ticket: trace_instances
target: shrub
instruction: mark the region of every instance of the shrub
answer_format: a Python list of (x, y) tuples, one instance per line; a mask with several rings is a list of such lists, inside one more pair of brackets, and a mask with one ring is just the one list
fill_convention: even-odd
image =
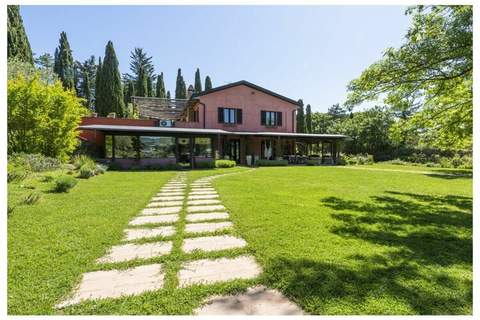
[(201, 169), (210, 169), (215, 167), (215, 162), (211, 161), (200, 161), (195, 163), (195, 167)]
[(50, 182), (54, 180), (54, 177), (50, 175), (46, 175), (42, 177), (41, 181), (44, 182)]
[(232, 160), (216, 160), (215, 163), (215, 167), (218, 168), (229, 168), (234, 167), (236, 166), (236, 162)]
[(32, 205), (38, 203), (41, 199), (42, 194), (38, 192), (32, 192), (24, 198), (23, 203), (28, 205)]
[(74, 177), (66, 175), (60, 175), (62, 176), (58, 176), (55, 180), (55, 184), (54, 191), (57, 192), (67, 192), (77, 184), (77, 180)]
[(287, 166), (288, 164), (288, 160), (269, 160), (261, 159), (256, 161), (256, 165), (260, 167), (263, 166)]
[(73, 156), (72, 163), (73, 165), (76, 170), (80, 169), (82, 166), (87, 165), (94, 166), (95, 164), (94, 160), (89, 157), (90, 156), (84, 155), (78, 155), (74, 157)]
[(19, 153), (15, 153), (9, 157), (9, 162), (17, 166), (21, 166), (30, 171), (35, 172), (39, 172), (50, 171), (58, 169), (61, 167), (61, 163), (58, 159), (45, 156), (41, 154), (33, 154)]
[(93, 165), (89, 164), (85, 164), (81, 166), (79, 172), (79, 178), (82, 178), (87, 179), (93, 176), (95, 176), (96, 165), (94, 163)]
[(354, 165), (373, 164), (374, 160), (373, 155), (365, 154), (358, 154), (356, 155), (344, 155), (343, 157), (346, 165)]
[(310, 166), (319, 165), (321, 164), (321, 160), (320, 158), (318, 159), (308, 159), (306, 162), (307, 165)]
[(107, 171), (108, 167), (106, 165), (98, 164), (97, 164), (95, 168), (95, 173), (96, 175), (105, 173)]

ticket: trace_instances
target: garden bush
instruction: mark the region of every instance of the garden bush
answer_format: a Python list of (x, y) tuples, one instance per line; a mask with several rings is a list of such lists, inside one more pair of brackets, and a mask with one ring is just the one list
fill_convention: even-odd
[(74, 167), (74, 169), (78, 170), (79, 169), (83, 166), (86, 165), (94, 166), (95, 164), (94, 160), (88, 156), (86, 155), (77, 155), (72, 158), (72, 163)]
[(236, 162), (232, 160), (216, 160), (215, 163), (215, 167), (218, 168), (229, 168), (234, 167), (236, 166)]
[(365, 154), (359, 154), (355, 155), (343, 155), (342, 157), (345, 164), (350, 165), (356, 165), (373, 164), (374, 160), (373, 155)]
[(287, 166), (288, 164), (288, 160), (269, 160), (261, 159), (256, 161), (256, 165), (260, 167), (263, 166)]
[(32, 205), (37, 203), (41, 200), (42, 194), (38, 192), (33, 192), (31, 193), (25, 197), (23, 203), (28, 205)]
[(202, 169), (210, 169), (215, 167), (215, 162), (211, 161), (200, 161), (195, 163), (195, 168)]
[(105, 173), (107, 171), (108, 167), (106, 165), (100, 164), (96, 164), (95, 169), (95, 173), (96, 175)]
[(20, 166), (24, 168), (29, 171), (35, 172), (39, 172), (50, 171), (58, 169), (61, 167), (61, 163), (58, 159), (45, 156), (41, 154), (14, 153), (8, 157), (8, 162), (16, 166)]
[(55, 181), (54, 191), (57, 192), (67, 192), (77, 184), (77, 180), (74, 177), (66, 175), (61, 175), (56, 178)]
[(89, 164), (85, 163), (87, 164), (82, 165), (79, 170), (79, 178), (82, 178), (87, 179), (96, 175), (96, 165), (94, 164)]

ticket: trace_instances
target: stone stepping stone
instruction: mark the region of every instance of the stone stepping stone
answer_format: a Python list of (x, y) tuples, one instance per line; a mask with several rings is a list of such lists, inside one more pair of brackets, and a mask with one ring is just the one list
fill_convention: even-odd
[(164, 236), (166, 237), (175, 234), (175, 228), (172, 226), (165, 226), (161, 227), (154, 228), (132, 229), (126, 229), (125, 231), (125, 235), (124, 240), (129, 241), (145, 238), (151, 238), (159, 236)]
[(184, 264), (178, 274), (180, 287), (185, 287), (196, 284), (209, 284), (219, 282), (223, 282), (238, 279), (249, 279), (257, 277), (262, 271), (260, 266), (256, 262), (253, 257), (247, 256), (241, 256), (234, 258), (222, 258), (213, 260), (207, 259), (192, 261)]
[(170, 207), (181, 206), (183, 205), (183, 201), (163, 201), (157, 202), (159, 201), (153, 201), (155, 202), (150, 202), (147, 206), (148, 208), (157, 207)]
[(210, 195), (191, 195), (187, 198), (190, 200), (194, 200), (207, 199), (215, 199), (219, 197), (218, 194), (212, 194)]
[(227, 229), (232, 227), (234, 223), (230, 222), (227, 221), (225, 222), (201, 223), (186, 224), (185, 227), (185, 232), (192, 233), (213, 232), (215, 231)]
[(221, 202), (220, 200), (216, 199), (203, 199), (199, 200), (190, 200), (188, 201), (188, 205), (205, 205), (216, 204), (220, 204)]
[(186, 220), (189, 222), (196, 222), (213, 220), (224, 219), (228, 219), (230, 215), (226, 212), (215, 212), (213, 213), (206, 213), (194, 214), (190, 214), (186, 216)]
[(129, 222), (129, 225), (134, 226), (149, 224), (168, 223), (172, 223), (177, 222), (179, 218), (178, 214), (172, 214), (170, 215), (161, 215), (141, 216), (136, 218)]
[(183, 200), (184, 198), (184, 196), (162, 196), (158, 197), (159, 196), (151, 198), (154, 201), (174, 201)]
[(173, 207), (165, 207), (159, 208), (161, 207), (155, 208), (147, 208), (142, 210), (141, 215), (160, 215), (167, 214), (180, 213), (180, 212), (182, 208), (181, 206), (177, 206)]
[(193, 188), (192, 187), (191, 192), (204, 191), (217, 191), (213, 188)]
[(169, 187), (182, 188), (186, 187), (186, 184), (184, 183), (170, 183), (166, 184), (162, 187)]
[(184, 239), (182, 247), (183, 251), (187, 253), (190, 253), (195, 250), (199, 250), (207, 252), (214, 251), (245, 247), (247, 244), (245, 240), (243, 239), (228, 235), (223, 235), (221, 236), (213, 236), (193, 238)]
[(116, 298), (124, 296), (138, 295), (148, 291), (154, 291), (162, 288), (164, 283), (164, 274), (160, 264), (150, 264), (124, 270), (119, 270), (99, 271), (84, 273), (81, 281), (71, 298), (55, 306), (61, 308), (81, 302), (85, 300), (90, 300), (110, 298)]
[(163, 187), (162, 189), (161, 187), (161, 192), (169, 191), (172, 192), (181, 192), (185, 191), (185, 188), (171, 187)]
[(191, 195), (218, 195), (216, 191), (192, 191), (188, 194)]
[(277, 290), (269, 289), (264, 286), (256, 286), (247, 289), (245, 293), (223, 296), (214, 296), (204, 301), (205, 305), (193, 311), (195, 315), (281, 315), (303, 315), (303, 310)]
[(111, 263), (122, 262), (137, 259), (147, 259), (152, 258), (158, 256), (165, 255), (170, 253), (172, 248), (172, 241), (166, 241), (164, 242), (157, 242), (141, 244), (128, 244), (113, 246), (105, 256), (97, 260), (98, 263)]
[(183, 191), (179, 192), (172, 192), (167, 191), (163, 192), (160, 192), (155, 195), (159, 197), (166, 196), (180, 196), (184, 195), (184, 192)]
[(192, 182), (191, 187), (198, 187), (196, 188), (201, 187), (199, 188), (204, 187), (211, 187), (211, 183), (207, 182), (204, 182), (200, 183), (193, 183)]
[(200, 212), (208, 212), (225, 210), (225, 207), (222, 205), (205, 205), (201, 206), (188, 206), (187, 208), (187, 212), (191, 213)]

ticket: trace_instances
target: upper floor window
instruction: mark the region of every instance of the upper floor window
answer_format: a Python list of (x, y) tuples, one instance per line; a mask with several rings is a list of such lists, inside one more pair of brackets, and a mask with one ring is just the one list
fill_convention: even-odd
[(242, 122), (242, 111), (241, 109), (231, 108), (218, 108), (218, 121), (219, 123), (230, 124), (241, 124)]
[(268, 126), (282, 126), (282, 112), (268, 111), (261, 111), (261, 125)]

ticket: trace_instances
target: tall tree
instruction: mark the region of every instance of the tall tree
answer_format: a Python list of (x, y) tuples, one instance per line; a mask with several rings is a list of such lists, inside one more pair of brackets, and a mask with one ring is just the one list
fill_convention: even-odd
[(58, 51), (55, 56), (56, 62), (55, 61), (56, 70), (53, 70), (56, 72), (64, 87), (68, 89), (75, 89), (74, 78), (74, 62), (71, 49), (65, 32), (61, 32), (59, 42)]
[(104, 96), (103, 92), (104, 90), (104, 82), (102, 79), (102, 71), (103, 67), (101, 58), (99, 57), (98, 65), (97, 67), (95, 81), (95, 111), (99, 114), (104, 114), (104, 111), (100, 109), (105, 106), (105, 104), (102, 100)]
[(152, 57), (147, 55), (147, 53), (141, 48), (134, 48), (130, 55), (131, 62), (130, 63), (130, 70), (132, 73), (130, 77), (136, 80), (138, 77), (140, 72), (140, 68), (144, 69), (143, 71), (147, 77), (154, 77), (154, 66), (152, 62)]
[(92, 103), (92, 96), (90, 79), (89, 74), (85, 71), (84, 70), (82, 76), (81, 89), (82, 95), (85, 100), (85, 106), (89, 109), (91, 109)]
[(337, 103), (328, 108), (328, 109), (327, 113), (330, 115), (335, 119), (339, 119), (345, 117), (347, 113), (347, 110), (344, 108), (338, 103)]
[(148, 96), (148, 87), (147, 76), (143, 67), (141, 66), (139, 70), (139, 73), (136, 82), (136, 86), (135, 91), (137, 96), (144, 97)]
[(205, 91), (208, 90), (212, 89), (212, 83), (210, 77), (207, 75), (205, 79)]
[(153, 93), (153, 89), (152, 78), (150, 77), (148, 77), (146, 78), (147, 82), (147, 94), (146, 96), (150, 97), (154, 96)]
[(131, 103), (131, 98), (136, 95), (135, 90), (135, 86), (133, 81), (132, 80), (128, 80), (128, 81), (125, 85), (125, 102), (124, 100), (125, 106), (129, 107), (128, 106), (128, 104)]
[(306, 132), (308, 133), (312, 133), (312, 119), (311, 108), (310, 104), (307, 104), (306, 109), (305, 123), (306, 127)]
[(48, 53), (46, 53), (41, 55), (37, 58), (35, 58), (35, 64), (39, 70), (41, 70), (46, 76), (46, 83), (48, 84), (52, 84), (58, 79), (56, 75), (53, 70), (54, 68), (54, 58)]
[(470, 149), (472, 145), (473, 117), (473, 28), (472, 5), (464, 6), (419, 6), (408, 9), (406, 13), (413, 18), (404, 43), (397, 49), (391, 48), (387, 49), (382, 59), (368, 67), (360, 76), (348, 85), (349, 94), (346, 102), (347, 106), (354, 106), (369, 100), (375, 101), (381, 98), (403, 116), (401, 127), (420, 135), (426, 144), (446, 149)]
[(296, 121), (296, 132), (299, 133), (304, 133), (305, 131), (305, 122), (304, 107), (303, 100), (299, 98), (298, 103)]
[(200, 93), (202, 90), (202, 86), (200, 74), (199, 68), (197, 68), (195, 74), (195, 83), (194, 85), (195, 93)]
[(101, 72), (102, 91), (100, 93), (101, 96), (100, 103), (101, 116), (105, 116), (114, 111), (120, 118), (126, 115), (126, 110), (125, 106), (120, 73), (118, 67), (119, 64), (116, 55), (112, 42), (108, 41), (105, 51), (105, 55)]
[(163, 71), (161, 74), (157, 76), (156, 89), (156, 97), (161, 98), (166, 98), (165, 86), (163, 78)]
[(170, 91), (167, 91), (167, 99), (170, 100), (171, 98), (171, 96)]
[(177, 74), (176, 86), (175, 95), (175, 99), (186, 99), (186, 84), (181, 73), (181, 68), (179, 68)]
[(8, 17), (7, 28), (7, 37), (8, 41), (7, 48), (7, 58), (29, 63), (34, 64), (33, 56), (28, 38), (25, 31), (22, 18), (20, 14), (20, 9), (18, 5), (8, 5), (7, 8)]

